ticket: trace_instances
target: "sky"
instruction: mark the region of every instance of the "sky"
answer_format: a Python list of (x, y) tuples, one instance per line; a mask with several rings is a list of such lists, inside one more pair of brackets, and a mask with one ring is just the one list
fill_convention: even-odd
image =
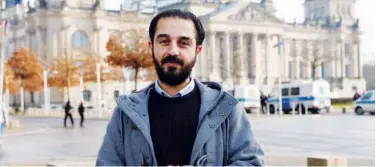
[[(360, 18), (360, 26), (363, 33), (361, 37), (362, 41), (361, 46), (361, 54), (365, 56), (363, 56), (363, 62), (374, 61), (376, 56), (376, 17), (374, 17), (374, 14), (368, 14), (373, 13), (376, 8), (376, 0), (356, 0), (356, 7), (357, 17)], [(304, 17), (304, 8), (303, 6), (304, 0), (273, 0), (275, 7), (277, 11), (277, 16), (284, 19), (288, 22), (293, 22), (295, 19), (299, 22), (303, 21)], [(126, 0), (105, 0), (105, 9), (111, 9), (115, 10), (120, 8), (120, 4)], [(259, 2), (261, 0), (250, 0), (255, 2)], [(27, 3), (24, 1), (25, 5)]]

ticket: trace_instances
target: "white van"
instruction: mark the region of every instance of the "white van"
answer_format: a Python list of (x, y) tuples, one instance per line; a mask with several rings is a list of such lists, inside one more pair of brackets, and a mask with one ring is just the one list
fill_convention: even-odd
[(260, 90), (257, 85), (253, 85), (249, 84), (251, 85), (241, 85), (235, 86), (234, 96), (244, 107), (247, 113), (253, 112), (251, 111), (253, 110), (259, 110), (260, 108)]
[[(282, 103), (283, 113), (287, 114), (294, 110), (297, 114), (299, 111), (303, 114), (308, 111), (312, 113), (318, 113), (324, 109), (328, 111), (331, 105), (331, 97), (330, 86), (328, 82), (324, 80), (318, 80), (314, 81), (299, 81), (288, 83), (284, 83), (281, 85)], [(267, 103), (270, 113), (272, 114), (279, 109), (279, 92), (278, 94), (279, 85), (275, 85), (273, 88), (269, 98), (268, 97)]]
[(369, 91), (368, 91), (358, 99), (357, 100), (353, 102), (353, 106), (354, 112), (358, 115), (362, 115), (367, 112), (373, 115), (375, 114), (375, 90), (371, 90)]

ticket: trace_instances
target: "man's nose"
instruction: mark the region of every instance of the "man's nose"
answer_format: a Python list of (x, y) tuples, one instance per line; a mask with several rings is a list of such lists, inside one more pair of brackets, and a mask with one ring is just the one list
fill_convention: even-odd
[(168, 53), (170, 55), (178, 55), (179, 53), (179, 49), (177, 44), (173, 42), (174, 43), (171, 43)]

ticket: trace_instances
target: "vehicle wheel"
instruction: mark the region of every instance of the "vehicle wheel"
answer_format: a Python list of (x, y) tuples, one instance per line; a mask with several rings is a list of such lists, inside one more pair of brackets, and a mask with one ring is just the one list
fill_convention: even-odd
[(250, 108), (246, 108), (248, 109), (245, 109), (246, 113), (251, 113), (251, 109)]
[(291, 111), (287, 110), (284, 110), (283, 113), (286, 114), (290, 114)]
[(313, 114), (319, 114), (320, 112), (320, 110), (318, 109), (312, 109), (311, 112)]
[(356, 107), (355, 112), (357, 115), (363, 115), (365, 113), (364, 110), (360, 107)]
[(270, 105), (269, 108), (270, 114), (274, 114), (275, 113), (275, 109), (273, 105)]
[(371, 115), (375, 115), (375, 112), (370, 112)]

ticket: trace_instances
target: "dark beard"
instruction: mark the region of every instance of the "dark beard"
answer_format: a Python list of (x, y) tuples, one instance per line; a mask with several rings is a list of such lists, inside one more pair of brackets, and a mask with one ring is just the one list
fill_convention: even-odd
[[(190, 76), (196, 60), (196, 56), (192, 62), (186, 63), (179, 59), (175, 56), (168, 56), (161, 60), (162, 64), (159, 64), (153, 53), (153, 60), (158, 77), (159, 81), (170, 86), (176, 86), (184, 82)], [(174, 67), (170, 67), (165, 71), (162, 66), (162, 65), (167, 62), (171, 62), (180, 64), (182, 67), (180, 71), (179, 71)]]

